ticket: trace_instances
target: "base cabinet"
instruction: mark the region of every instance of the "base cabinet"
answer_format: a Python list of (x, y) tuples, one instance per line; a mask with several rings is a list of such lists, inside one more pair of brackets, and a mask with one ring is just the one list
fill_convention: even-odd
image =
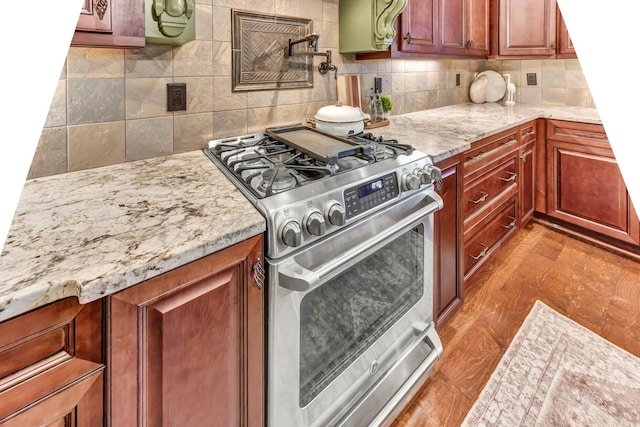
[(263, 237), (256, 237), (169, 272), (109, 297), (110, 316), (109, 333), (109, 358), (111, 393), (109, 401), (111, 426), (202, 426), (206, 425), (259, 426), (264, 425), (263, 283), (254, 269), (261, 269)]
[(463, 240), (462, 259), (464, 283), (469, 282), (498, 249), (532, 218), (535, 209), (536, 183), (535, 178), (538, 122), (534, 120), (483, 139), (473, 143), (470, 150), (464, 153), (462, 196), (460, 201), (462, 213), (462, 236)]
[(551, 217), (567, 224), (577, 226), (586, 231), (629, 244), (636, 245), (640, 244), (640, 223), (602, 125), (551, 120), (547, 120), (547, 143), (546, 147), (547, 165), (547, 200), (546, 213)]
[(75, 298), (68, 298), (0, 323), (0, 426), (103, 426), (103, 407), (105, 372), (103, 329), (103, 300), (84, 305), (79, 304)]
[(434, 310), (437, 327), (442, 324), (463, 304), (463, 293), (461, 275), (460, 250), (461, 234), (461, 216), (459, 199), (461, 192), (462, 177), (460, 156), (441, 161), (436, 166), (442, 170), (442, 186), (437, 190), (444, 202), (444, 208), (435, 213), (435, 235), (434, 239), (435, 255), (435, 268)]
[(520, 126), (520, 133), (519, 170), (518, 175), (519, 183), (520, 199), (519, 216), (521, 225), (525, 225), (528, 221), (532, 219), (534, 214), (536, 197), (535, 184), (535, 176), (537, 164), (537, 147), (538, 121), (533, 121), (524, 125)]

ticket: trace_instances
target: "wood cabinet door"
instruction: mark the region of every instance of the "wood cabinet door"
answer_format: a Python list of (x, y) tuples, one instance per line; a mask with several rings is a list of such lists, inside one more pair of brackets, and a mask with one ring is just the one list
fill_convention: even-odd
[(84, 0), (75, 32), (71, 42), (71, 46), (132, 48), (143, 48), (145, 44), (145, 0)]
[(72, 426), (99, 426), (103, 424), (104, 394), (103, 301), (99, 300), (88, 304), (79, 304), (76, 298), (67, 298), (6, 321), (0, 324), (0, 426), (13, 427), (53, 425)]
[(557, 25), (558, 31), (557, 40), (558, 44), (557, 49), (557, 58), (575, 58), (577, 57), (575, 49), (572, 42), (566, 25), (559, 8), (557, 8)]
[(537, 158), (536, 154), (537, 138), (537, 121), (520, 126), (520, 143), (521, 145), (519, 155), (519, 185), (520, 203), (519, 222), (520, 226), (525, 225), (533, 216), (535, 210), (536, 192), (535, 184), (536, 162)]
[(442, 170), (442, 186), (438, 191), (444, 202), (444, 207), (435, 214), (434, 228), (435, 266), (434, 309), (437, 327), (441, 326), (463, 303), (463, 293), (461, 277), (460, 249), (461, 233), (461, 218), (460, 199), (462, 178), (460, 157), (457, 156), (435, 165)]
[(640, 243), (640, 236), (638, 220), (630, 201), (628, 192), (611, 149), (600, 144), (595, 145), (551, 139), (547, 139), (547, 164), (548, 170), (547, 183), (547, 212), (550, 216), (615, 239), (635, 244)]
[(489, 51), (489, 0), (441, 0), (440, 9), (440, 53), (444, 54), (486, 57)]
[(438, 41), (438, 9), (437, 0), (408, 0), (405, 10), (400, 14), (399, 21), (399, 30), (397, 35), (398, 41), (398, 51), (404, 52), (425, 53), (437, 53), (439, 48)]
[(258, 236), (171, 271), (114, 295), (110, 298), (111, 314), (109, 351), (111, 383), (110, 415), (112, 426), (202, 426), (206, 425), (259, 426), (264, 425), (264, 374), (263, 299), (262, 284), (257, 285), (252, 268), (262, 259), (262, 237)]
[(111, 6), (111, 0), (99, 0), (95, 1), (91, 0), (84, 0), (81, 7), (81, 11), (76, 30), (81, 31), (102, 32), (106, 32), (108, 33), (112, 31)]
[(489, 0), (466, 0), (465, 15), (465, 23), (466, 35), (465, 45), (469, 55), (486, 57), (489, 52), (490, 7)]
[(498, 56), (549, 56), (554, 57), (556, 52), (556, 0), (499, 0), (499, 20), (498, 31), (499, 37)]
[(440, 9), (440, 28), (441, 50), (443, 52), (459, 53), (465, 49), (466, 33), (464, 25), (465, 9), (466, 0), (441, 0)]
[(488, 55), (489, 43), (489, 0), (441, 0), (440, 9), (440, 53), (445, 54), (485, 57)]

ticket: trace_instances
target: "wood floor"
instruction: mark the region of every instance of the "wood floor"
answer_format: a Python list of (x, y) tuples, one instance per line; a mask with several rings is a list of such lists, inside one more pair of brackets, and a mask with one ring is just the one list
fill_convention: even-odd
[(640, 356), (640, 264), (531, 222), (513, 238), (465, 289), (465, 304), (439, 332), (444, 348), (443, 358), (436, 365), (434, 373), (401, 415), (397, 418), (392, 427), (427, 426), (459, 426), (501, 358), (535, 301), (539, 300), (633, 354)]

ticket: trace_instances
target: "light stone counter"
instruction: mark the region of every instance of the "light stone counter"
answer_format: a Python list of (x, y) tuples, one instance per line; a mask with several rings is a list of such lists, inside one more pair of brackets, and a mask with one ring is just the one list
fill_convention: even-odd
[(601, 123), (597, 109), (559, 106), (543, 106), (523, 104), (508, 106), (501, 103), (493, 103), (477, 104), (469, 103), (427, 110), (390, 117), (390, 125), (383, 127), (371, 129), (372, 133), (386, 138), (397, 139), (399, 143), (409, 144), (418, 150), (429, 154), (437, 162), (469, 149), (473, 142), (538, 118), (549, 118), (590, 123)]
[(43, 305), (70, 296), (77, 296), (82, 304), (90, 302), (264, 232), (265, 220), (252, 205), (201, 151), (181, 154), (31, 180), (26, 182), (0, 261), (0, 321)]
[[(82, 304), (126, 288), (261, 233), (265, 230), (265, 220), (235, 187), (201, 151), (187, 153), (31, 180), (26, 183), (0, 261), (0, 321), (69, 296), (77, 296)], [(596, 110), (583, 108), (523, 105), (510, 108), (502, 104), (464, 104), (395, 116), (388, 127), (372, 129), (373, 134), (396, 139), (432, 156), (436, 162), (469, 149), (472, 142), (540, 117), (595, 123), (601, 123)]]

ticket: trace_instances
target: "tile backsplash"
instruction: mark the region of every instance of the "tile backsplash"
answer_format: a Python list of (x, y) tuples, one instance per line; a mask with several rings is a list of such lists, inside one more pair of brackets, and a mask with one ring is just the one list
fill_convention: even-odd
[[(418, 60), (396, 59), (356, 61), (354, 55), (338, 54), (338, 0), (196, 0), (196, 39), (181, 46), (149, 45), (141, 50), (70, 47), (29, 174), (32, 178), (204, 148), (210, 139), (262, 131), (269, 126), (301, 122), (314, 115), (318, 108), (336, 101), (336, 84), (332, 73), (322, 75), (314, 70), (314, 88), (232, 92), (231, 29), (231, 8), (313, 19), (313, 30), (320, 34), (319, 51), (331, 50), (339, 74), (361, 75), (364, 95), (373, 85), (374, 76), (382, 77), (383, 93), (390, 95), (394, 103), (393, 115), (460, 103), (469, 102), (468, 92), (474, 73), (487, 69), (509, 74), (516, 85), (516, 102), (593, 107), (593, 102), (578, 61), (574, 59), (489, 61), (479, 60)], [(171, 112), (166, 110), (166, 83), (187, 83), (187, 111)], [(537, 86), (527, 86), (526, 73), (537, 73)], [(460, 74), (460, 86), (456, 86), (456, 74)], [(316, 57), (316, 67), (324, 58)]]

